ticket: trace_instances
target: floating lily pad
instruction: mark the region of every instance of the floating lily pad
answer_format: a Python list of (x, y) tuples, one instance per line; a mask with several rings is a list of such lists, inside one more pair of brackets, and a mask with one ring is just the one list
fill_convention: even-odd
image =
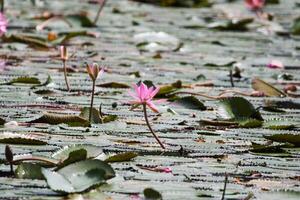
[(253, 18), (247, 18), (243, 19), (235, 19), (224, 21), (213, 22), (206, 27), (213, 29), (225, 31), (242, 31), (247, 30), (247, 26), (251, 23), (253, 22)]
[(76, 193), (85, 191), (104, 183), (109, 179), (114, 178), (115, 174), (114, 170), (107, 163), (100, 160), (86, 160), (78, 162), (69, 165), (56, 171), (52, 171), (44, 168), (42, 169), (42, 173), (46, 179), (47, 182), (50, 188), (55, 191), (65, 193)]
[(96, 85), (99, 87), (110, 88), (130, 88), (130, 86), (126, 84), (122, 83), (114, 82), (110, 82), (106, 83)]
[(138, 156), (138, 154), (133, 152), (124, 152), (126, 153), (122, 153), (111, 156), (106, 159), (105, 158), (105, 162), (122, 162), (129, 161)]
[(283, 130), (290, 129), (294, 128), (296, 123), (295, 121), (291, 121), (279, 119), (270, 119), (272, 120), (267, 120), (265, 121), (263, 126), (265, 127), (263, 128), (266, 128), (274, 130)]
[(79, 126), (86, 127), (90, 125), (89, 121), (79, 116), (73, 115), (69, 115), (57, 114), (45, 113), (44, 115), (37, 119), (30, 121), (30, 123), (44, 123), (56, 125), (57, 124), (67, 124), (70, 126)]
[(24, 179), (44, 179), (44, 177), (41, 171), (41, 166), (39, 164), (29, 163), (25, 162), (27, 163), (22, 163), (19, 165), (18, 166), (15, 171), (15, 175), (17, 178)]
[(144, 196), (146, 200), (162, 200), (162, 195), (157, 191), (151, 188), (148, 188), (144, 189)]
[(296, 147), (300, 147), (300, 135), (294, 134), (273, 134), (275, 135), (266, 136), (265, 134), (264, 138), (277, 142), (282, 143), (289, 143), (295, 145)]
[(230, 97), (228, 98), (223, 98), (223, 99), (219, 101), (218, 113), (221, 117), (225, 119), (238, 120), (252, 119), (263, 120), (262, 116), (261, 115), (258, 110), (256, 110), (252, 104), (249, 101), (242, 97)]
[(206, 110), (206, 106), (200, 101), (195, 97), (193, 96), (184, 96), (186, 97), (181, 97), (179, 98), (175, 101), (176, 103), (181, 105), (185, 107), (185, 108), (197, 110)]
[(31, 145), (43, 145), (47, 144), (47, 142), (37, 139), (34, 138), (28, 135), (22, 134), (12, 133), (8, 132), (4, 132), (0, 134), (0, 143), (10, 144), (14, 144)]
[(41, 83), (38, 78), (33, 77), (29, 77), (25, 76), (27, 77), (19, 77), (14, 79), (7, 83), (8, 85), (17, 84), (41, 84)]

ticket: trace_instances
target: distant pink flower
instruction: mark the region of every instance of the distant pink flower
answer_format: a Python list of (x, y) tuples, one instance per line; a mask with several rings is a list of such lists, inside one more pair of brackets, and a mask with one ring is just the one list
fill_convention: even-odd
[(283, 69), (284, 67), (283, 63), (281, 61), (277, 60), (272, 60), (268, 65), (267, 63), (267, 67), (270, 68), (274, 69), (278, 68)]
[(245, 0), (246, 5), (249, 9), (254, 10), (258, 10), (263, 8), (265, 3), (265, 0)]
[(5, 33), (7, 32), (7, 28), (8, 22), (4, 14), (0, 12), (0, 36), (1, 36)]
[[(141, 84), (139, 86), (135, 84), (134, 85), (135, 93), (131, 91), (130, 91), (127, 93), (135, 99), (133, 101), (129, 101), (129, 103), (135, 106), (142, 105), (146, 105), (153, 111), (157, 113), (158, 113), (158, 109), (157, 108), (153, 103), (153, 99), (155, 95), (159, 92), (159, 87), (154, 88), (152, 85), (149, 89), (142, 81)], [(158, 100), (157, 102), (159, 102)]]

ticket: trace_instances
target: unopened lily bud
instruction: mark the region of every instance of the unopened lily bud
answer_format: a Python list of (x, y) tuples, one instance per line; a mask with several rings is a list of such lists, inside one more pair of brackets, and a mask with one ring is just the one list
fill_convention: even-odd
[(10, 164), (13, 160), (13, 154), (11, 149), (9, 145), (6, 145), (5, 150), (5, 155), (6, 159)]
[(101, 69), (97, 63), (93, 63), (92, 65), (86, 64), (86, 68), (89, 75), (92, 80), (94, 81), (99, 77), (97, 76), (101, 76), (104, 72), (104, 68), (102, 67)]
[(284, 88), (284, 92), (286, 93), (289, 92), (293, 92), (297, 91), (297, 87), (295, 85), (291, 84), (288, 84), (290, 85), (286, 85)]
[(65, 46), (60, 46), (60, 55), (62, 60), (68, 60), (68, 54), (67, 47)]

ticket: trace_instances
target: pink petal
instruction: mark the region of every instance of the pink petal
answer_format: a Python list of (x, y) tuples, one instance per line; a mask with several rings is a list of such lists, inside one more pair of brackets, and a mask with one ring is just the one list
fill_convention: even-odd
[(100, 78), (104, 73), (104, 67), (102, 67), (98, 75)]
[(159, 112), (157, 108), (151, 101), (147, 101), (146, 103), (150, 109), (154, 112), (158, 113)]
[(147, 96), (147, 93), (148, 89), (146, 85), (142, 82), (140, 85), (140, 91), (139, 96), (142, 101), (144, 101), (146, 96)]
[(153, 91), (152, 92), (150, 95), (151, 100), (159, 91), (161, 89), (158, 87)]
[(274, 69), (279, 68), (283, 69), (284, 67), (283, 63), (281, 61), (277, 60), (272, 60), (268, 65), (267, 63), (267, 67), (270, 68)]

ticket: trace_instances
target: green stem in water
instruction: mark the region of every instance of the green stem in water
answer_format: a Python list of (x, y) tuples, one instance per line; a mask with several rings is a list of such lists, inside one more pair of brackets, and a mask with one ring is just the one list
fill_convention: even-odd
[(95, 80), (93, 80), (92, 92), (91, 99), (90, 109), (89, 116), (89, 120), (91, 123), (92, 116), (92, 112), (94, 99), (95, 85)]
[(230, 75), (229, 73), (230, 77), (231, 86), (234, 87), (233, 73), (231, 69), (230, 71)]
[(143, 104), (143, 108), (145, 120), (148, 127), (150, 131), (153, 135), (157, 141), (160, 145), (162, 149), (165, 149), (164, 145), (162, 143), (158, 137), (152, 129), (152, 128), (149, 122), (147, 115), (147, 111), (146, 104)]
[(67, 90), (70, 91), (70, 88), (67, 76), (67, 69), (66, 64), (66, 60), (63, 59), (63, 63), (64, 73), (65, 82), (67, 87)]
[(0, 10), (3, 15), (4, 13), (4, 0), (0, 0), (1, 2), (1, 10)]
[(104, 0), (102, 4), (101, 3), (97, 13), (93, 23), (94, 23), (95, 26), (97, 22), (104, 7), (106, 3), (106, 0)]
[(53, 165), (57, 165), (58, 163), (58, 162), (51, 159), (46, 158), (37, 156), (32, 156), (34, 157), (29, 157), (17, 159), (16, 159), (11, 163), (16, 163), (24, 161), (39, 161)]
[(226, 187), (227, 187), (228, 175), (229, 174), (225, 173), (225, 178), (223, 191), (221, 200), (224, 200), (225, 199)]

